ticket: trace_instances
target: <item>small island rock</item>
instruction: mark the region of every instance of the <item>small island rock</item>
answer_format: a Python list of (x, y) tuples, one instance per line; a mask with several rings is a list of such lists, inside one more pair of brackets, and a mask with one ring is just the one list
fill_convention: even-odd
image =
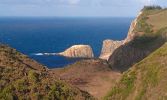
[(72, 46), (64, 51), (65, 52), (58, 53), (59, 55), (72, 58), (93, 58), (94, 56), (92, 48), (88, 45), (75, 45), (73, 46)]

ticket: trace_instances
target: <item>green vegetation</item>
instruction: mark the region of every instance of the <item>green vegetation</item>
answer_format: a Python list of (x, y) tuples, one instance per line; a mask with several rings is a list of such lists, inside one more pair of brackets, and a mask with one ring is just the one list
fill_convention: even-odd
[(149, 18), (147, 22), (148, 23), (152, 25), (153, 25), (153, 29), (156, 31), (157, 31), (165, 27), (167, 27), (167, 16), (166, 18), (167, 14), (167, 8), (166, 10), (164, 9), (165, 10), (160, 10), (158, 13), (151, 15), (148, 16)]
[(167, 24), (167, 19), (166, 14), (167, 16), (167, 10), (163, 9), (158, 6), (148, 6), (143, 9), (143, 13), (138, 17), (136, 27), (134, 29), (134, 33), (137, 33), (142, 34), (136, 37), (135, 38), (131, 43), (133, 47), (137, 48), (151, 50), (155, 50), (153, 49), (158, 47), (155, 47), (159, 45), (161, 46), (166, 40)]
[[(149, 100), (157, 100), (160, 96), (164, 97), (166, 92), (167, 92), (166, 88), (167, 80), (166, 78), (167, 74), (165, 71), (167, 71), (167, 66), (166, 68), (167, 62), (166, 63), (167, 49), (167, 42), (166, 44), (161, 47), (161, 48), (157, 50), (152, 54), (140, 62), (133, 66), (130, 70), (123, 74), (122, 78), (116, 86), (112, 88), (111, 92), (105, 97), (106, 100), (116, 98), (119, 100), (134, 100), (134, 98), (137, 100), (145, 100), (149, 98), (153, 98)], [(156, 96), (154, 97), (154, 96), (158, 91), (157, 98)], [(148, 96), (149, 94), (149, 97)]]
[[(144, 58), (148, 53), (150, 55), (143, 60), (136, 64), (131, 68), (128, 71), (124, 72), (122, 77), (119, 81), (104, 98), (106, 100), (149, 100), (147, 99), (154, 100), (165, 100), (167, 97), (166, 92), (167, 94), (167, 78), (166, 80), (167, 75), (166, 70), (167, 72), (167, 43), (163, 44), (167, 41), (167, 10), (162, 8), (158, 6), (145, 6), (142, 13), (137, 20), (136, 26), (134, 29), (134, 33), (139, 33), (137, 37), (133, 41), (129, 43), (130, 49), (126, 49), (123, 51), (130, 50), (135, 47), (133, 54), (135, 55), (135, 61), (137, 61), (139, 57)], [(95, 99), (86, 92), (82, 91), (63, 82), (55, 78), (48, 73), (46, 68), (34, 61), (30, 59), (26, 56), (7, 46), (0, 44), (0, 100), (11, 100), (15, 99), (32, 100), (42, 100), (40, 99), (49, 100), (79, 100), (81, 99), (86, 100), (90, 100)], [(121, 56), (117, 56), (120, 58), (117, 61), (122, 64), (121, 60), (124, 56), (126, 59), (128, 55), (124, 55), (125, 53), (121, 51), (123, 53), (123, 57)], [(64, 72), (70, 69), (68, 68), (64, 68)], [(80, 65), (81, 62), (77, 62), (76, 64)], [(150, 54), (150, 53), (156, 50), (154, 53)], [(86, 63), (84, 64), (81, 66), (86, 66)], [(132, 55), (129, 53), (130, 57)], [(80, 76), (80, 73), (77, 74)], [(158, 47), (162, 46), (161, 48)], [(155, 49), (159, 48), (158, 50)]]
[[(126, 72), (124, 72), (122, 77), (120, 81), (115, 85), (104, 99), (107, 100), (165, 100), (167, 91), (167, 78), (166, 80), (167, 75), (166, 70), (167, 72), (167, 43), (165, 44), (167, 40), (167, 19), (166, 14), (167, 16), (167, 10), (162, 8), (158, 6), (153, 6), (149, 7), (145, 7), (142, 11), (144, 12), (137, 19), (136, 27), (134, 27), (134, 33), (138, 33), (138, 35), (133, 41), (128, 44), (128, 46), (135, 48), (136, 52), (140, 52), (138, 50), (141, 52), (147, 52), (148, 54), (152, 52), (154, 52), (145, 58), (143, 56), (143, 60), (134, 65)], [(144, 55), (139, 55), (142, 56)]]
[(147, 18), (148, 19), (147, 15), (143, 14), (139, 17), (139, 18), (136, 26), (134, 30), (136, 32), (140, 32), (151, 33), (152, 32), (151, 28), (152, 26), (147, 23), (146, 22)]
[(14, 84), (14, 88), (15, 86), (16, 91), (24, 94), (29, 91), (28, 85), (28, 81), (27, 83), (26, 79), (21, 79), (17, 80)]
[[(86, 100), (86, 99), (90, 100), (94, 99), (91, 95), (67, 84), (49, 75), (46, 70), (43, 66), (30, 59), (24, 55), (9, 47), (4, 45), (0, 45), (0, 100), (42, 100), (40, 99), (49, 100), (79, 100), (77, 99)], [(34, 70), (38, 68), (40, 69), (38, 70)]]
[(61, 83), (62, 82), (58, 82), (54, 84), (51, 88), (51, 89), (49, 93), (49, 98), (59, 100), (66, 100), (64, 99), (69, 100), (73, 100), (73, 96), (77, 95), (75, 94), (77, 93), (72, 92), (68, 86)]
[(161, 46), (167, 39), (167, 35), (166, 34), (167, 30), (166, 26), (165, 28), (163, 28), (158, 31), (154, 33), (150, 33), (144, 34), (141, 36), (135, 38), (131, 43), (132, 46), (136, 48), (138, 48), (143, 50), (147, 49), (145, 50), (155, 50), (153, 49), (158, 47), (155, 47), (160, 45)]
[[(165, 9), (160, 8), (162, 7), (156, 6), (147, 6), (141, 11), (143, 12), (139, 17), (137, 21), (137, 24), (134, 30), (134, 32), (144, 32), (145, 34), (149, 33), (153, 33), (161, 29), (165, 27), (167, 27), (167, 19), (166, 14), (167, 16), (167, 10)], [(156, 28), (156, 31), (155, 30)]]
[(2, 90), (0, 90), (0, 99), (4, 98), (2, 99), (6, 100), (13, 100), (15, 98), (15, 94), (12, 92), (14, 89), (13, 85), (9, 85), (7, 86)]
[[(115, 99), (115, 96), (113, 95), (121, 94), (119, 98), (119, 99), (128, 97), (128, 96), (132, 91), (134, 88), (134, 83), (136, 79), (136, 75), (134, 71), (130, 71), (130, 72), (125, 73), (122, 77), (119, 84), (122, 84), (117, 86), (116, 86), (112, 88), (112, 89), (105, 98), (104, 96), (104, 99), (107, 100), (110, 98), (107, 97), (112, 97), (110, 99)], [(118, 99), (117, 96), (116, 98)]]
[(29, 80), (30, 80), (35, 83), (39, 82), (39, 74), (36, 73), (32, 70), (30, 70), (28, 74), (28, 76)]

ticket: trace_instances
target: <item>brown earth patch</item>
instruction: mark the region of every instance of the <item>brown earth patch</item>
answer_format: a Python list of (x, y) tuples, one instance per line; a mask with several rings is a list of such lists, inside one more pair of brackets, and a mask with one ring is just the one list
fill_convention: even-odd
[(101, 98), (104, 97), (110, 89), (119, 79), (121, 75), (119, 72), (114, 71), (111, 69), (106, 61), (98, 60), (81, 60), (83, 61), (76, 62), (76, 63), (65, 68), (57, 69), (50, 70), (50, 74), (54, 75), (55, 76), (59, 77), (60, 80), (63, 80), (77, 87), (82, 90), (89, 92), (92, 95), (99, 99), (103, 99)]

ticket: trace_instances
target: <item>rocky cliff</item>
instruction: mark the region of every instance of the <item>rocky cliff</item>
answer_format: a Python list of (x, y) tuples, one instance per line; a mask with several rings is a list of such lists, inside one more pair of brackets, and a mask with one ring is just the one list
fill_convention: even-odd
[[(124, 40), (124, 44), (122, 45), (113, 52), (108, 61), (112, 67), (113, 68), (117, 70), (124, 71), (125, 71), (134, 64), (142, 60), (143, 59), (155, 50), (164, 44), (166, 40), (166, 28), (167, 26), (164, 22), (164, 26), (161, 25), (161, 23), (154, 19), (158, 19), (160, 17), (164, 18), (163, 19), (162, 23), (163, 21), (167, 22), (167, 20), (164, 13), (166, 13), (167, 11), (165, 10), (161, 10), (157, 9), (159, 10), (143, 10), (135, 20), (135, 21), (132, 22), (127, 38)], [(160, 25), (163, 27), (157, 28), (155, 28), (155, 26), (159, 26)], [(165, 17), (162, 17), (163, 15)]]
[(109, 58), (115, 50), (123, 44), (123, 41), (117, 41), (106, 39), (108, 40), (104, 40), (103, 43), (103, 44), (100, 57), (99, 58), (101, 59), (108, 60)]
[(75, 45), (67, 49), (63, 52), (59, 53), (58, 54), (62, 56), (74, 58), (93, 58), (94, 56), (92, 48), (88, 45)]
[(138, 16), (137, 16), (135, 20), (134, 18), (134, 22), (133, 20), (130, 26), (129, 31), (127, 36), (124, 40), (124, 44), (129, 42), (133, 40), (133, 39), (139, 35), (140, 35), (139, 32), (135, 31), (136, 26), (137, 28), (138, 21), (140, 20), (140, 16), (141, 17), (143, 12), (141, 12), (143, 11), (139, 12)]
[(137, 28), (138, 20), (139, 20), (141, 15), (142, 15), (143, 12), (141, 11), (138, 15), (136, 19), (131, 23), (129, 31), (127, 37), (123, 40), (120, 41), (106, 40), (103, 41), (103, 44), (100, 57), (98, 58), (102, 59), (109, 60), (110, 56), (112, 56), (113, 52), (118, 48), (123, 45), (127, 45), (125, 44), (128, 43), (134, 39), (136, 37), (141, 35), (142, 33), (135, 31), (136, 26)]
[(166, 75), (167, 67), (167, 62), (166, 64), (167, 56), (167, 23), (167, 16), (166, 18), (167, 13), (167, 9), (162, 9), (158, 6), (149, 6), (144, 9), (142, 14), (138, 19), (136, 25), (132, 30), (134, 35), (136, 31), (137, 33), (138, 34), (143, 33), (137, 36), (136, 36), (132, 39), (133, 40), (129, 39), (130, 41), (118, 48), (111, 57), (110, 60), (110, 64), (111, 64), (113, 68), (121, 70), (122, 68), (124, 71), (122, 77), (115, 85), (107, 95), (104, 100), (159, 100), (165, 100), (167, 95), (167, 89), (165, 88), (167, 83)]

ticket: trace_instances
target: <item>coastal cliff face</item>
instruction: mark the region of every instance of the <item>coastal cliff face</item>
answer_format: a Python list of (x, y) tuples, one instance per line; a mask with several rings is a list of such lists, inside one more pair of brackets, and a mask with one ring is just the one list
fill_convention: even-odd
[(117, 41), (106, 39), (108, 40), (104, 40), (103, 43), (103, 44), (100, 57), (99, 58), (101, 59), (108, 60), (110, 56), (110, 54), (111, 56), (113, 52), (119, 47), (123, 44), (123, 41)]
[(59, 55), (67, 57), (76, 58), (93, 58), (94, 56), (92, 48), (88, 45), (75, 45), (69, 48), (63, 52), (57, 54)]
[[(154, 26), (161, 24), (157, 20), (153, 20), (153, 19), (157, 19), (161, 16), (163, 18), (162, 16), (164, 15), (165, 16), (165, 14), (160, 14), (158, 13), (166, 13), (166, 11), (160, 10), (143, 10), (139, 15), (132, 23), (127, 37), (124, 41), (123, 45), (122, 45), (115, 50), (109, 58), (109, 60), (108, 61), (112, 68), (113, 68), (122, 72), (127, 70), (134, 64), (142, 60), (143, 59), (155, 50), (157, 49), (161, 46), (166, 42), (166, 24), (158, 29), (155, 30)], [(167, 21), (166, 17), (165, 17), (164, 17), (163, 21)], [(149, 21), (150, 20), (152, 21)]]
[(109, 60), (110, 56), (112, 56), (113, 52), (118, 48), (123, 45), (127, 45), (125, 44), (128, 43), (134, 39), (136, 37), (141, 35), (143, 33), (137, 32), (135, 31), (135, 27), (137, 27), (138, 21), (143, 12), (140, 12), (135, 20), (131, 23), (129, 31), (127, 36), (124, 40), (120, 41), (106, 40), (103, 41), (103, 44), (100, 57), (99, 56), (100, 59)]
[(166, 100), (167, 93), (167, 89), (165, 88), (167, 83), (167, 78), (166, 80), (167, 75), (166, 70), (167, 72), (167, 42), (167, 16), (166, 18), (167, 13), (167, 9), (163, 9), (160, 7), (154, 6), (144, 7), (143, 13), (138, 20), (133, 32), (138, 32), (136, 33), (141, 35), (139, 35), (120, 47), (114, 52), (110, 59), (110, 63), (112, 67), (118, 70), (124, 69), (122, 70), (123, 74), (121, 78), (118, 83), (116, 83), (114, 87), (112, 87), (111, 91), (106, 95), (105, 100), (159, 100)]
[(139, 35), (140, 35), (139, 32), (135, 32), (135, 27), (137, 27), (138, 21), (140, 17), (140, 15), (141, 17), (143, 12), (141, 11), (136, 18), (137, 19), (133, 19), (135, 20), (131, 22), (133, 23), (131, 23), (129, 31), (127, 36), (124, 40), (124, 44), (129, 42), (133, 40), (133, 39)]

